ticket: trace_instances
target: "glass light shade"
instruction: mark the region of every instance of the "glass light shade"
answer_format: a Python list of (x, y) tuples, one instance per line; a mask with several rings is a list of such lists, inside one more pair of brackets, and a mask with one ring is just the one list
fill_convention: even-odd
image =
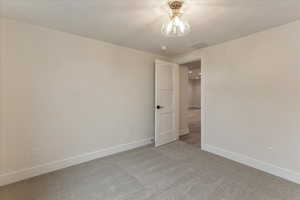
[(163, 34), (168, 37), (178, 37), (183, 36), (189, 33), (191, 28), (188, 22), (184, 20), (179, 16), (175, 16), (171, 18), (170, 21), (164, 24), (163, 25), (161, 30), (162, 34)]

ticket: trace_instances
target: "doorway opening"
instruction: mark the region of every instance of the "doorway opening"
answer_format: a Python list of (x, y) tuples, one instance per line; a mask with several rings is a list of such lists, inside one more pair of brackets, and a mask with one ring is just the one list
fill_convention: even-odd
[(189, 144), (194, 145), (201, 148), (201, 75), (202, 77), (201, 68), (201, 60), (199, 60), (180, 65), (179, 72), (179, 86), (180, 90), (179, 94), (180, 114), (179, 118), (180, 123), (179, 124), (179, 140)]

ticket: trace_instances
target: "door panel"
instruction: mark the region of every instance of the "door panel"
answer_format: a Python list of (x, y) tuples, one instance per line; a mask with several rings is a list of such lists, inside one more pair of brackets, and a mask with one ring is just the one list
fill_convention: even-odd
[(164, 113), (167, 112), (172, 112), (173, 108), (173, 91), (171, 90), (161, 90), (159, 91), (158, 100), (158, 105), (163, 106), (163, 109), (165, 109), (160, 111)]
[(178, 124), (179, 115), (178, 117), (179, 106), (178, 102), (179, 98), (179, 89), (178, 85), (179, 83), (178, 78), (179, 72), (178, 74), (179, 66), (176, 64), (170, 63), (158, 60), (156, 60), (155, 64), (155, 68), (156, 72), (155, 73), (156, 77), (155, 86), (155, 94), (156, 98), (155, 99), (156, 108), (155, 113), (155, 146), (159, 146), (173, 141), (178, 139), (178, 129), (179, 122)]
[(173, 119), (173, 113), (163, 113), (165, 114), (160, 114), (159, 118), (160, 122), (159, 131), (161, 135), (171, 132), (173, 129), (173, 122), (172, 117)]
[(159, 89), (162, 90), (172, 90), (173, 88), (173, 69), (172, 65), (166, 64), (158, 64), (161, 66), (158, 66), (158, 72), (157, 76), (158, 76)]

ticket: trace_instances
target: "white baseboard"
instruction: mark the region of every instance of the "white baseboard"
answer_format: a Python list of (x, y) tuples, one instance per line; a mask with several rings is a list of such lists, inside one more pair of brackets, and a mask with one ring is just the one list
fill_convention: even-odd
[(246, 165), (260, 170), (268, 173), (282, 178), (296, 183), (300, 185), (300, 173), (298, 173), (288, 169), (282, 168), (266, 162), (254, 159), (250, 157), (237, 153), (228, 151), (220, 148), (205, 144), (202, 149), (205, 151), (221, 156), (226, 158)]
[(86, 162), (103, 157), (121, 152), (133, 149), (147, 145), (153, 143), (153, 138), (148, 138), (143, 140), (137, 141), (131, 143), (119, 145), (112, 147), (104, 149), (99, 150), (94, 152), (87, 153), (57, 161), (52, 162), (41, 165), (35, 166), (31, 168), (24, 169), (13, 172), (0, 175), (0, 186), (6, 185), (26, 179), (30, 178), (47, 173), (61, 169)]
[(180, 136), (184, 135), (189, 134), (189, 128), (185, 128), (187, 129), (181, 129), (180, 132)]

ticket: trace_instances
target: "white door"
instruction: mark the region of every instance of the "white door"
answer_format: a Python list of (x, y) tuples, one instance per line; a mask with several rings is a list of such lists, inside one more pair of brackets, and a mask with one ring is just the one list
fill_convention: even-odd
[(178, 139), (179, 135), (179, 67), (177, 64), (165, 62), (166, 61), (156, 60), (155, 63), (155, 146), (163, 145), (174, 141)]

